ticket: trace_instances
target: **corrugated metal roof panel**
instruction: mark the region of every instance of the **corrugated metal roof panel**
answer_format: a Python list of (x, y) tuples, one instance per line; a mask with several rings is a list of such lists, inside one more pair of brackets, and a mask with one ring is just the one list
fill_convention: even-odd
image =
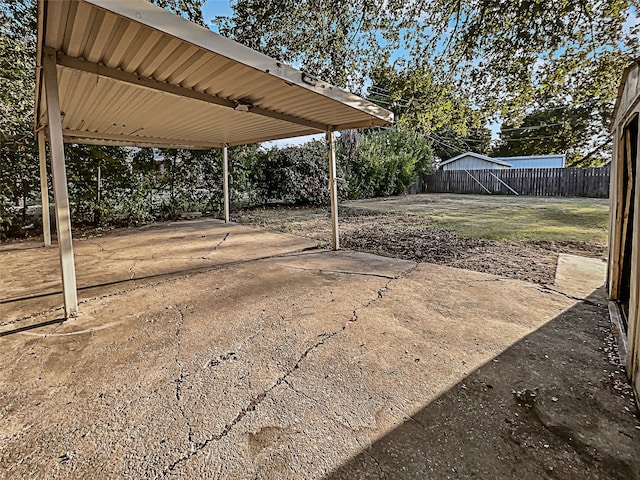
[[(49, 47), (57, 52), (61, 109), (64, 113), (63, 126), (67, 139), (126, 143), (130, 144), (174, 141), (181, 145), (234, 145), (307, 134), (343, 127), (382, 125), (394, 120), (392, 113), (355, 95), (350, 94), (181, 18), (142, 0), (39, 0), (39, 20), (38, 67), (42, 64), (43, 51)], [(38, 77), (37, 128), (46, 122), (44, 99)], [(239, 103), (248, 105), (250, 112), (238, 112), (233, 109)]]

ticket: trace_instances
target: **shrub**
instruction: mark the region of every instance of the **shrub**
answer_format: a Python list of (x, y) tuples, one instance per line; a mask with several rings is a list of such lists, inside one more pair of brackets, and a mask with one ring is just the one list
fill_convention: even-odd
[[(254, 186), (259, 192), (258, 196), (262, 203), (309, 204), (317, 205), (329, 203), (329, 163), (326, 142), (317, 140), (313, 140), (303, 145), (283, 148), (272, 148), (260, 160), (259, 164), (254, 166)], [(339, 170), (337, 173), (339, 194), (344, 198), (346, 193), (346, 185)]]
[(419, 174), (428, 173), (433, 159), (432, 150), (427, 140), (422, 136), (414, 132), (391, 129), (384, 129), (365, 133), (360, 140), (359, 148), (355, 151), (350, 160), (345, 159), (346, 165), (349, 198), (362, 198), (395, 195), (405, 193)]

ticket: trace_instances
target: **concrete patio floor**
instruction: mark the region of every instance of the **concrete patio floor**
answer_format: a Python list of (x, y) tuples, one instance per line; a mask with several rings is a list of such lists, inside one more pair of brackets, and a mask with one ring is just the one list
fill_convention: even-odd
[[(600, 291), (584, 302), (530, 283), (425, 263), (421, 264), (355, 252), (311, 250), (313, 242), (291, 236), (204, 219), (114, 233), (75, 242), (81, 313), (77, 319), (61, 322), (57, 251), (26, 243), (0, 248), (2, 275), (0, 313), (0, 478), (431, 478), (639, 478), (639, 432), (628, 398), (601, 387), (623, 377), (600, 348), (607, 329), (606, 308)], [(512, 392), (535, 388), (535, 406), (521, 405)]]

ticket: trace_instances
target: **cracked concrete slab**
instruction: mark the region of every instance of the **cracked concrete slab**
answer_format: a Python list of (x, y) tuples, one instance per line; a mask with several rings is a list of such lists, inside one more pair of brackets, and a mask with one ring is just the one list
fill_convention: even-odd
[[(451, 473), (451, 457), (437, 449), (445, 442), (440, 425), (459, 436), (474, 429), (472, 419), (455, 425), (445, 409), (436, 416), (428, 412), (459, 388), (467, 395), (487, 365), (498, 370), (490, 388), (501, 393), (495, 404), (518, 410), (508, 387), (522, 381), (545, 383), (538, 368), (532, 373), (516, 362), (512, 370), (501, 371), (504, 356), (577, 306), (576, 301), (524, 282), (430, 264), (421, 264), (351, 252), (297, 252), (308, 245), (286, 236), (241, 230), (246, 241), (227, 250), (235, 231), (221, 244), (228, 226), (221, 226), (214, 237), (216, 268), (173, 273), (158, 280), (84, 299), (78, 319), (45, 325), (40, 314), (3, 326), (0, 338), (0, 476), (8, 478), (409, 478), (444, 478)], [(472, 471), (505, 472), (512, 467), (517, 478), (545, 478), (547, 470), (534, 462), (513, 463), (514, 454), (526, 455), (533, 432), (507, 431), (472, 448), (477, 457), (455, 460)], [(574, 445), (553, 443), (554, 451), (542, 451), (555, 461), (555, 471), (585, 478), (617, 478)], [(536, 349), (521, 352), (524, 362), (554, 362), (555, 352), (536, 342)], [(544, 411), (546, 424), (566, 425), (567, 419), (547, 407)], [(104, 236), (94, 254), (109, 255), (110, 237)], [(639, 441), (627, 438), (627, 444), (613, 444), (607, 454), (616, 449), (624, 453)], [(609, 419), (614, 430), (634, 433), (634, 426)], [(471, 410), (484, 418), (483, 401), (466, 400)], [(40, 300), (24, 301), (21, 308), (37, 312)], [(583, 336), (560, 348), (569, 352), (583, 344)], [(465, 440), (459, 440), (451, 449), (459, 459)], [(121, 263), (113, 262), (125, 277), (131, 261)], [(483, 447), (492, 445), (498, 456), (483, 456)], [(198, 245), (196, 259), (213, 250)], [(507, 425), (501, 416), (494, 417), (498, 426)], [(447, 408), (460, 408), (454, 397)], [(623, 455), (621, 463), (638, 466)], [(112, 254), (127, 256), (125, 247)], [(497, 445), (510, 454), (503, 458)], [(86, 276), (99, 274), (96, 266)], [(429, 446), (428, 437), (440, 442)], [(525, 446), (514, 446), (514, 438)]]
[[(222, 265), (295, 252), (315, 247), (317, 242), (299, 237), (246, 227), (209, 218), (195, 220), (163, 223), (134, 229), (125, 229), (99, 236), (74, 239), (74, 251), (80, 302), (96, 297), (137, 288), (141, 285), (162, 281), (168, 278), (217, 268)], [(0, 276), (0, 323), (31, 315), (34, 311), (59, 310), (62, 299), (57, 245), (44, 249), (39, 242), (32, 240), (16, 245), (0, 246), (0, 263), (8, 274)]]

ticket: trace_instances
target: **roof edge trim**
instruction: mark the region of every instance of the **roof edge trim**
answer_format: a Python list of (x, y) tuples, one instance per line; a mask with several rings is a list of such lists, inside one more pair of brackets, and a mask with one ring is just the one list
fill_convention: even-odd
[(303, 72), (203, 27), (159, 7), (145, 0), (81, 0), (89, 4), (137, 23), (156, 30), (231, 60), (238, 61), (256, 70), (320, 95), (340, 102), (354, 109), (389, 123), (394, 122), (394, 114), (374, 103), (320, 80), (313, 84), (303, 81), (303, 77), (311, 77)]

